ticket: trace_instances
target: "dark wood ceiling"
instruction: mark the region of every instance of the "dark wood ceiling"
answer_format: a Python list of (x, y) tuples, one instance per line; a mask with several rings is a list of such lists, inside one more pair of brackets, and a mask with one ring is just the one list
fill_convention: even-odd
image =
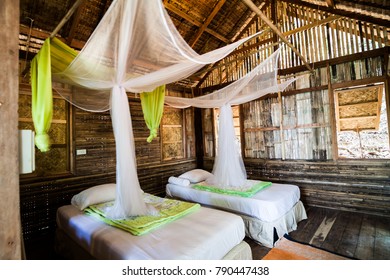
[[(197, 53), (204, 53), (238, 40), (245, 29), (257, 15), (247, 5), (243, 0), (161, 0), (171, 17), (173, 22), (182, 36)], [(42, 43), (57, 27), (78, 0), (20, 0), (20, 41), (21, 57), (32, 58), (39, 49)], [(385, 26), (390, 26), (390, 0), (364, 0), (352, 1), (322, 0), (279, 0), (286, 2), (326, 11), (336, 15), (340, 15), (363, 20)], [(61, 28), (56, 35), (64, 40), (67, 44), (76, 49), (81, 49), (106, 12), (113, 0), (84, 0)], [(256, 6), (265, 9), (267, 5), (271, 5), (277, 0), (251, 0)]]

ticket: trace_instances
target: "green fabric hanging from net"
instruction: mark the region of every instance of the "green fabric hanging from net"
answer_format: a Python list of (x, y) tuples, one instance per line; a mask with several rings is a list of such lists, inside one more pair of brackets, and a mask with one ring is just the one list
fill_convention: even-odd
[(165, 84), (156, 88), (151, 92), (142, 92), (140, 95), (142, 108), (145, 122), (150, 131), (150, 134), (146, 141), (150, 143), (153, 139), (157, 137), (157, 134), (163, 113), (164, 108)]
[[(50, 138), (48, 134), (51, 124), (53, 111), (52, 94), (52, 83), (51, 74), (63, 72), (78, 54), (78, 52), (56, 38), (48, 38), (45, 41), (39, 53), (34, 58), (31, 63), (32, 110), (32, 113), (36, 136), (35, 141), (36, 146), (42, 152), (50, 151)], [(157, 135), (163, 112), (164, 107), (165, 85), (158, 87), (151, 92), (145, 92), (141, 93), (141, 103), (145, 121), (150, 131), (150, 136), (146, 139), (150, 143)]]
[(32, 102), (32, 115), (35, 131), (35, 144), (41, 152), (46, 152), (50, 150), (50, 138), (48, 134), (51, 124), (53, 112), (52, 85), (52, 72), (57, 73), (63, 71), (73, 60), (77, 56), (78, 52), (55, 38), (45, 40), (45, 41), (39, 53), (32, 59), (30, 72), (31, 76)]

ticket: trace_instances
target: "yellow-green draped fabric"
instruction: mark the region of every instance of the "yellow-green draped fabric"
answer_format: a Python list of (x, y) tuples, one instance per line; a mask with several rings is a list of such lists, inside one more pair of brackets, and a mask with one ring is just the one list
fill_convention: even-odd
[(147, 139), (147, 142), (151, 142), (157, 136), (157, 132), (160, 124), (163, 112), (164, 106), (165, 88), (165, 84), (156, 88), (151, 92), (144, 92), (140, 94), (142, 108), (146, 124), (150, 131), (150, 135)]
[(37, 147), (41, 152), (47, 152), (50, 148), (50, 139), (48, 134), (51, 124), (53, 111), (52, 90), (52, 81), (51, 72), (55, 73), (62, 72), (71, 63), (78, 53), (78, 52), (55, 38), (52, 39), (48, 38), (45, 41), (39, 53), (32, 59), (30, 71), (31, 75), (32, 101), (32, 115), (35, 131), (35, 143)]
[(47, 134), (51, 124), (53, 107), (52, 102), (51, 68), (50, 45), (50, 41), (46, 40), (38, 54), (34, 58), (31, 63), (31, 69), (30, 67), (31, 76), (32, 98), (32, 117), (35, 129), (35, 143), (41, 152), (47, 152), (50, 148), (50, 140), (48, 134)]
[[(78, 52), (56, 38), (47, 38), (41, 49), (31, 62), (32, 109), (32, 113), (36, 136), (35, 143), (40, 151), (45, 152), (50, 149), (50, 140), (48, 133), (51, 123), (53, 110), (52, 99), (52, 86), (51, 73), (59, 73), (65, 70), (73, 60), (77, 56)], [(145, 92), (141, 93), (141, 103), (145, 121), (150, 131), (150, 136), (146, 139), (149, 143), (157, 136), (157, 132), (161, 121), (164, 107), (165, 85), (158, 87), (151, 92)]]

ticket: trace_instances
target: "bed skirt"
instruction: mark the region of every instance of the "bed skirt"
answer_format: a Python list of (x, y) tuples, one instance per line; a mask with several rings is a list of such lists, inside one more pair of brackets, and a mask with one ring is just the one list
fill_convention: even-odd
[[(92, 260), (97, 259), (88, 252), (74, 241), (62, 230), (57, 228), (56, 232), (55, 245), (55, 252), (61, 257), (67, 260)], [(224, 256), (223, 260), (252, 260), (252, 252), (249, 244), (243, 241), (234, 247)]]
[(245, 226), (246, 235), (262, 245), (267, 246), (265, 247), (273, 248), (276, 241), (274, 237), (274, 229), (279, 239), (281, 238), (286, 234), (292, 231), (297, 229), (297, 224), (302, 220), (307, 219), (306, 212), (302, 202), (298, 201), (292, 209), (280, 218), (272, 222), (264, 222), (258, 219), (244, 215), (239, 215), (243, 218)]

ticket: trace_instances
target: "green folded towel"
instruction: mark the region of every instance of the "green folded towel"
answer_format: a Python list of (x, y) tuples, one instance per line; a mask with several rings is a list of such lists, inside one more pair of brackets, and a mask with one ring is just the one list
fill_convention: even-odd
[(245, 190), (231, 189), (214, 186), (211, 186), (203, 184), (202, 183), (194, 185), (193, 188), (205, 191), (213, 192), (221, 194), (233, 195), (245, 197), (250, 197), (252, 196), (261, 190), (262, 190), (272, 185), (272, 183), (271, 182), (261, 181), (255, 181), (254, 185), (249, 188)]
[(157, 197), (149, 194), (144, 194), (144, 198), (146, 203), (151, 205), (158, 211), (158, 215), (154, 216), (136, 216), (123, 219), (114, 220), (106, 217), (107, 208), (114, 206), (114, 201), (107, 202), (89, 206), (83, 211), (87, 214), (97, 218), (102, 221), (110, 225), (129, 232), (134, 235), (142, 235), (151, 231), (152, 230), (169, 223), (200, 208), (199, 204)]

